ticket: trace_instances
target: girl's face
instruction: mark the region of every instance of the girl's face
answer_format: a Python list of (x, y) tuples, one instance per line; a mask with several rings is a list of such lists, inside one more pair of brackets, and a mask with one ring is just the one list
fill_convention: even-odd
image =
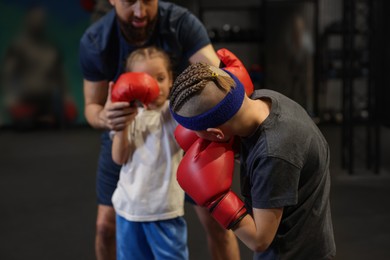
[(140, 59), (134, 62), (131, 66), (130, 71), (135, 72), (143, 72), (148, 74), (154, 78), (157, 82), (159, 86), (160, 90), (158, 98), (153, 102), (149, 104), (149, 108), (154, 108), (161, 107), (166, 101), (169, 95), (170, 89), (172, 85), (172, 74), (168, 71), (165, 60), (159, 56), (153, 56), (150, 58)]

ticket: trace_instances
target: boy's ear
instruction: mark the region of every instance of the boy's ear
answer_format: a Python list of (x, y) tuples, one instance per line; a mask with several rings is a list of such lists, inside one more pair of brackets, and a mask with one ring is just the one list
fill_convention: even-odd
[(225, 135), (224, 134), (221, 130), (222, 129), (216, 128), (208, 128), (206, 131), (216, 137), (216, 138), (221, 140), (224, 139)]

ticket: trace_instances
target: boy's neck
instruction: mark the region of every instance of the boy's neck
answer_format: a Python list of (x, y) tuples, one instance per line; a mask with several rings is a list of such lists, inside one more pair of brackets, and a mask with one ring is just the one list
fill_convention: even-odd
[(250, 100), (249, 97), (242, 108), (242, 111), (238, 112), (242, 114), (238, 117), (240, 122), (236, 123), (237, 128), (236, 130), (239, 136), (243, 137), (247, 137), (253, 134), (256, 130), (264, 121), (268, 117), (272, 105), (271, 100), (267, 99)]

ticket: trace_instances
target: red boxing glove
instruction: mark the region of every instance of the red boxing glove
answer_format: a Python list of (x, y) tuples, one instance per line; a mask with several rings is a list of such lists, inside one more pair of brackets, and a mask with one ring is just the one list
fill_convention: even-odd
[(159, 95), (159, 87), (157, 82), (154, 78), (147, 74), (142, 72), (127, 72), (120, 75), (118, 79), (112, 88), (111, 97), (112, 102), (122, 101), (129, 102), (136, 100), (138, 100), (146, 105), (155, 100)]
[(223, 68), (235, 75), (243, 85), (245, 89), (247, 95), (249, 96), (253, 93), (254, 89), (254, 87), (250, 77), (244, 65), (243, 64), (233, 53), (228, 50), (224, 48), (217, 50), (217, 55), (225, 67), (221, 66)]
[(183, 127), (182, 125), (178, 125), (175, 130), (174, 133), (175, 138), (180, 147), (186, 152), (197, 139), (199, 139), (198, 135), (193, 131)]
[(222, 143), (212, 142), (199, 137), (187, 151), (179, 165), (177, 172), (177, 180), (179, 184), (183, 189), (197, 204), (208, 208), (212, 216), (225, 228), (230, 229), (242, 219), (247, 213), (244, 204), (238, 196), (230, 189), (232, 181), (234, 166), (234, 154), (230, 143)]

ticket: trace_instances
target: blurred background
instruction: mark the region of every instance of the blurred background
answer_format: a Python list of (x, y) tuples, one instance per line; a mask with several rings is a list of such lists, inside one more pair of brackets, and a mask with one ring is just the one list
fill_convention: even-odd
[[(189, 9), (205, 24), (215, 49), (228, 48), (240, 58), (250, 73), (256, 88), (269, 88), (280, 92), (294, 99), (304, 107), (322, 130), (330, 145), (332, 156), (331, 164), (332, 182), (331, 199), (337, 249), (337, 259), (390, 259), (390, 203), (386, 202), (390, 195), (390, 103), (386, 99), (390, 94), (390, 82), (387, 74), (390, 67), (390, 17), (390, 2), (385, 0), (202, 0), (178, 0), (171, 1)], [(83, 115), (82, 77), (78, 59), (79, 40), (85, 29), (107, 10), (107, 1), (82, 0), (64, 1), (0, 0), (0, 238), (0, 259), (94, 259), (93, 247), (96, 208), (95, 193), (95, 175), (100, 132), (89, 127)], [(190, 259), (209, 259), (204, 234), (192, 208), (186, 205), (189, 230)], [(251, 259), (251, 252), (241, 244), (242, 259)], [(236, 177), (233, 188), (239, 192), (239, 181)]]

